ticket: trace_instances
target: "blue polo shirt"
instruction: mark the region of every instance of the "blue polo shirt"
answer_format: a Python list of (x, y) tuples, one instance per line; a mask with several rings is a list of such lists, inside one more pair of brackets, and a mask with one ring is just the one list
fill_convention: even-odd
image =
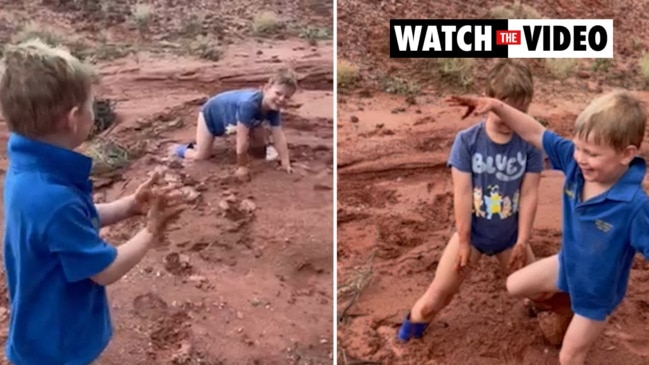
[(280, 126), (280, 115), (278, 111), (270, 110), (264, 114), (261, 107), (264, 93), (260, 90), (248, 89), (228, 91), (215, 95), (206, 102), (202, 108), (202, 112), (208, 128), (211, 134), (215, 136), (223, 136), (226, 131), (226, 127), (230, 125), (235, 125), (239, 122), (250, 128), (255, 128), (261, 125), (266, 119), (271, 127), (275, 127)]
[(563, 230), (562, 245), (559, 255), (559, 272), (557, 285), (559, 290), (569, 293), (572, 304), (572, 310), (577, 314), (595, 321), (603, 321), (609, 316), (624, 298), (627, 288), (631, 267), (636, 250), (641, 251), (645, 257), (649, 257), (649, 202), (642, 188), (642, 183), (646, 170), (646, 164), (643, 158), (637, 157), (632, 161), (627, 172), (607, 191), (584, 202), (580, 198), (584, 182), (582, 173), (573, 157), (574, 145), (572, 141), (562, 138), (550, 131), (545, 131), (543, 138), (543, 147), (554, 169), (564, 171), (565, 181), (562, 193), (563, 209)]
[(107, 345), (112, 335), (111, 323), (105, 288), (89, 279), (102, 271), (114, 261), (118, 252), (99, 237), (99, 218), (92, 200), (92, 185), (89, 179), (92, 160), (73, 151), (25, 138), (11, 133), (8, 144), (9, 165), (4, 186), (4, 212), (5, 216), (4, 249), (4, 260), (8, 285), (11, 315), (6, 351), (9, 360), (16, 365), (87, 365), (97, 358)]

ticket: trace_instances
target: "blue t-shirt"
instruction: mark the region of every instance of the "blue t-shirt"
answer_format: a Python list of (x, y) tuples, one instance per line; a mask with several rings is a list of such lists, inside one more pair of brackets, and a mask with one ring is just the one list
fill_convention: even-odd
[(641, 251), (646, 258), (649, 254), (649, 201), (642, 187), (646, 166), (644, 159), (637, 157), (632, 161), (627, 172), (607, 191), (586, 201), (580, 201), (584, 180), (582, 173), (573, 157), (574, 143), (550, 131), (545, 131), (543, 137), (543, 147), (554, 169), (564, 171), (565, 181), (562, 193), (563, 217), (562, 222), (563, 230), (562, 245), (559, 254), (559, 272), (557, 285), (559, 290), (569, 293), (574, 312), (587, 318), (598, 321), (605, 320), (621, 302), (626, 292), (633, 258), (637, 250)]
[(112, 335), (111, 321), (105, 288), (89, 279), (106, 268), (116, 259), (117, 249), (104, 242), (99, 236), (100, 223), (92, 198), (92, 185), (89, 179), (92, 160), (73, 151), (29, 139), (12, 133), (8, 143), (9, 166), (4, 185), (4, 212), (5, 216), (4, 257), (9, 294), (11, 314), (6, 354), (14, 365), (36, 365), (51, 364), (86, 365), (95, 360), (107, 345)]
[(264, 120), (268, 120), (270, 126), (275, 127), (280, 126), (280, 115), (278, 111), (270, 110), (264, 115), (261, 107), (263, 96), (263, 91), (250, 89), (251, 90), (236, 90), (224, 92), (210, 98), (203, 106), (202, 111), (204, 117), (208, 128), (211, 134), (215, 136), (221, 136), (225, 134), (227, 126), (234, 125), (238, 122), (242, 123), (249, 128), (254, 128), (260, 126)]
[(454, 167), (463, 172), (471, 173), (473, 185), (473, 212), (471, 226), (471, 243), (482, 249), (497, 251), (516, 242), (518, 233), (518, 215), (522, 182), (526, 173), (540, 173), (544, 168), (541, 152), (514, 133), (509, 142), (502, 144), (495, 143), (488, 137), (484, 121), (458, 133), (451, 150), (448, 165)]

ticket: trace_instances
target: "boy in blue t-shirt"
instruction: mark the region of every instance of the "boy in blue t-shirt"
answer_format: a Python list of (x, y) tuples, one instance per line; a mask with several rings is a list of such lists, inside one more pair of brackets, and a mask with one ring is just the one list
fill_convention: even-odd
[(510, 275), (507, 281), (507, 289), (513, 296), (529, 298), (540, 304), (556, 292), (568, 293), (574, 314), (565, 333), (560, 353), (560, 364), (584, 364), (588, 352), (605, 327), (606, 321), (623, 299), (627, 289), (631, 267), (636, 250), (649, 258), (649, 200), (641, 185), (647, 170), (645, 160), (637, 155), (645, 134), (647, 113), (641, 102), (627, 92), (611, 92), (592, 101), (577, 118), (572, 140), (563, 138), (542, 126), (539, 122), (498, 100), (487, 98), (454, 96), (449, 99), (452, 104), (470, 106), (467, 115), (474, 109), (478, 113), (490, 112), (496, 114), (522, 138), (545, 151), (553, 168), (565, 172), (563, 195), (562, 245), (558, 254), (540, 260)]
[[(528, 243), (538, 202), (538, 186), (543, 164), (541, 152), (524, 141), (494, 115), (490, 114), (485, 121), (459, 132), (452, 147), (448, 163), (451, 167), (454, 190), (454, 205), (457, 232), (450, 238), (437, 267), (434, 279), (425, 293), (415, 304), (404, 320), (398, 334), (398, 339), (405, 341), (415, 338), (420, 338), (436, 314), (449, 304), (468, 272), (467, 267), (474, 266), (482, 255), (496, 256), (505, 270), (509, 272), (533, 261), (534, 256)], [(490, 70), (486, 83), (486, 94), (507, 102), (514, 107), (526, 112), (533, 96), (533, 81), (531, 73), (524, 64), (511, 61), (500, 61)]]
[(266, 158), (266, 132), (261, 122), (267, 120), (271, 128), (273, 140), (280, 159), (282, 168), (289, 173), (292, 172), (287, 141), (281, 126), (280, 111), (295, 92), (297, 88), (297, 81), (295, 75), (287, 69), (280, 69), (275, 75), (271, 77), (266, 85), (260, 90), (248, 89), (228, 91), (216, 95), (209, 99), (204, 105), (199, 115), (197, 123), (196, 143), (179, 145), (175, 147), (175, 154), (182, 158), (197, 160), (203, 160), (209, 158), (212, 153), (212, 147), (215, 137), (225, 136), (230, 128), (236, 129), (236, 148), (238, 169), (235, 176), (245, 179), (249, 179), (248, 160), (248, 152), (249, 148), (253, 157)]
[[(15, 46), (6, 47), (3, 60), (5, 68), (0, 81), (0, 106), (10, 132), (7, 153), (10, 161), (4, 183), (5, 230), (4, 235), (4, 262), (9, 293), (10, 321), (5, 353), (13, 365), (36, 365), (51, 364), (84, 365), (92, 363), (106, 347), (112, 335), (112, 330), (105, 286), (118, 280), (139, 262), (178, 211), (165, 193), (154, 190), (157, 175), (139, 187), (133, 195), (105, 204), (93, 204), (90, 176), (92, 159), (73, 151), (86, 140), (94, 124), (92, 87), (93, 77), (91, 70), (64, 50), (51, 48), (36, 40)], [(147, 226), (128, 241), (117, 248), (100, 239), (99, 228), (137, 214), (147, 214)]]

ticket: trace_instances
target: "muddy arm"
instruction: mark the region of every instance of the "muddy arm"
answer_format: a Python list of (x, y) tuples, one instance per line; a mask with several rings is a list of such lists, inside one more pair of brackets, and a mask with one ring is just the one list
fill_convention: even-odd
[(277, 149), (280, 160), (283, 166), (290, 166), (290, 159), (287, 139), (281, 127), (271, 127), (272, 132), (273, 140)]
[(250, 129), (245, 125), (241, 122), (237, 122), (236, 149), (237, 158), (237, 162), (239, 167), (247, 167), (248, 158), (247, 160), (248, 153), (249, 137)]

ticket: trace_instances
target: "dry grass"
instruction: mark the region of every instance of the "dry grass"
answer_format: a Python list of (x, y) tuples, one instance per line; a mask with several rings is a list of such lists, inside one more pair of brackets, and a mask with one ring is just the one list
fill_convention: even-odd
[(30, 22), (23, 26), (23, 27), (12, 39), (12, 43), (20, 43), (37, 38), (51, 46), (57, 46), (64, 45), (65, 41), (65, 36), (61, 33), (53, 29), (34, 22)]
[(260, 36), (268, 36), (276, 33), (281, 30), (283, 26), (282, 22), (278, 18), (277, 14), (271, 11), (263, 11), (255, 15), (252, 26), (254, 34)]
[(352, 63), (343, 59), (337, 60), (337, 76), (336, 78), (338, 87), (343, 88), (348, 88), (353, 86), (358, 81), (359, 73), (359, 68)]
[(646, 83), (649, 83), (649, 53), (644, 53), (638, 61), (638, 65), (640, 73), (643, 79)]
[(543, 17), (536, 9), (531, 6), (523, 4), (519, 1), (514, 2), (516, 3), (505, 5), (500, 5), (490, 9), (489, 14), (490, 17), (496, 19), (539, 19)]
[(344, 322), (346, 319), (348, 310), (355, 304), (363, 290), (370, 284), (373, 273), (373, 263), (375, 255), (373, 251), (366, 263), (362, 266), (354, 269), (352, 273), (348, 276), (347, 280), (337, 286), (337, 300), (348, 298), (347, 304), (343, 306), (342, 310), (339, 311), (337, 315), (339, 322)]
[(147, 4), (143, 4), (137, 3), (131, 10), (131, 15), (133, 20), (137, 27), (141, 31), (145, 31), (148, 27), (152, 18), (154, 10), (152, 5)]
[(333, 35), (333, 31), (332, 29), (313, 27), (309, 27), (302, 30), (299, 35), (302, 38), (307, 40), (309, 44), (315, 46), (318, 40), (323, 40), (332, 39)]
[(198, 35), (193, 41), (189, 43), (188, 53), (197, 57), (208, 60), (213, 61), (217, 61), (221, 59), (222, 55), (222, 51), (217, 46), (217, 41), (210, 36)]
[(418, 95), (421, 91), (420, 87), (416, 83), (412, 82), (396, 77), (384, 75), (377, 79), (382, 90), (388, 93), (393, 94), (409, 97), (414, 97)]
[(130, 155), (127, 149), (115, 142), (107, 139), (97, 137), (89, 142), (86, 153), (93, 161), (92, 173), (97, 174), (106, 173), (125, 166), (128, 164)]
[(475, 59), (469, 58), (440, 58), (436, 60), (442, 80), (447, 82), (453, 86), (459, 86), (464, 89), (468, 88), (474, 83), (475, 63)]
[(573, 75), (578, 65), (577, 59), (563, 58), (558, 58), (554, 59), (550, 58), (544, 60), (545, 64), (545, 67), (549, 70), (553, 77), (559, 80), (564, 80), (568, 78)]
[(39, 39), (46, 44), (55, 47), (63, 47), (70, 51), (75, 57), (84, 60), (89, 54), (88, 45), (79, 37), (65, 35), (64, 33), (50, 27), (39, 24), (35, 22), (30, 22), (23, 26), (21, 30), (11, 38), (11, 42), (17, 44), (33, 39)]

